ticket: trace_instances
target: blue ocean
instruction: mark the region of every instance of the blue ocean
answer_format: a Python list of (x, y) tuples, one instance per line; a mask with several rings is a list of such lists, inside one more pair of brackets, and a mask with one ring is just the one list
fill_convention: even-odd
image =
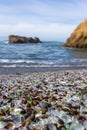
[(48, 66), (46, 67), (53, 66), (51, 67), (59, 66), (57, 67), (73, 66), (87, 66), (87, 49), (77, 49), (67, 48), (63, 47), (64, 43), (63, 42), (53, 41), (43, 41), (42, 43), (34, 44), (36, 43), (14, 44), (8, 43), (8, 41), (1, 41), (0, 44), (0, 67), (32, 67), (30, 66), (34, 67), (38, 66), (40, 67), (44, 66), (42, 67)]

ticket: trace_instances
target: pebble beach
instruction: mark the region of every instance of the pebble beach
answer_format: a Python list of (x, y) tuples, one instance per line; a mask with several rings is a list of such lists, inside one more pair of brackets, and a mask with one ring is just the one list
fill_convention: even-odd
[(50, 72), (37, 72), (21, 74), (16, 74), (0, 75), (0, 130), (87, 130), (87, 69), (83, 69), (79, 70), (69, 70)]

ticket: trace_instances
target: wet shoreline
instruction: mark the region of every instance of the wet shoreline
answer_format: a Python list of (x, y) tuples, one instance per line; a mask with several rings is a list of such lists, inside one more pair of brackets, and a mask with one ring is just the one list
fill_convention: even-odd
[(64, 67), (61, 66), (59, 67), (0, 67), (0, 75), (7, 74), (5, 75), (10, 74), (22, 74), (27, 73), (40, 72), (53, 72), (54, 70), (54, 72), (58, 71), (62, 71), (63, 69), (63, 71), (68, 70), (76, 70), (87, 69), (87, 66), (64, 66), (66, 67), (62, 66)]

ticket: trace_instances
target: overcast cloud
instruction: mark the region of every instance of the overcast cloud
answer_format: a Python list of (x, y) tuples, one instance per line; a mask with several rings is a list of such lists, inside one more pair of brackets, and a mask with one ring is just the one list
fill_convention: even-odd
[(0, 0), (0, 36), (7, 36), (10, 34), (14, 34), (30, 36), (37, 36), (41, 38), (39, 39), (46, 40), (58, 40), (65, 41), (67, 38), (79, 23), (83, 20), (87, 18), (87, 0)]

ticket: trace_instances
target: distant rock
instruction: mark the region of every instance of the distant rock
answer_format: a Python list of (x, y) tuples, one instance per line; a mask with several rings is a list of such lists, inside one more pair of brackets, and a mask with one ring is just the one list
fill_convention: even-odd
[(10, 35), (9, 38), (9, 43), (40, 43), (41, 42), (39, 38), (37, 37), (34, 38), (30, 37), (26, 37), (14, 35)]
[(40, 39), (37, 37), (35, 37), (34, 40), (35, 43), (38, 43), (39, 40), (40, 43)]
[(87, 19), (85, 20), (77, 26), (77, 27), (71, 35), (67, 40), (65, 45), (66, 47), (79, 48), (87, 48)]

